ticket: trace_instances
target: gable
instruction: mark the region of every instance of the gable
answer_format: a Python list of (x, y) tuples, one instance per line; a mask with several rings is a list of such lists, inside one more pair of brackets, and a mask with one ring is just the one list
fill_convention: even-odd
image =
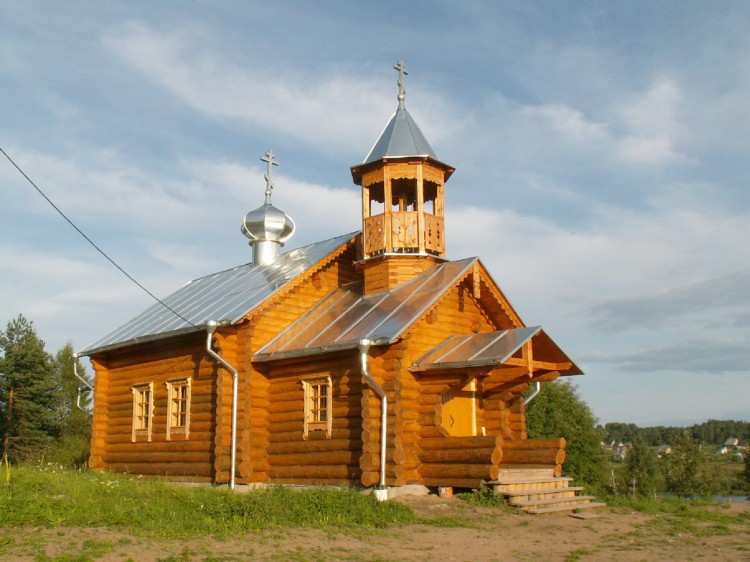
[(479, 259), (472, 270), (472, 295), (487, 313), (490, 319), (501, 329), (519, 328), (525, 325), (509, 301)]

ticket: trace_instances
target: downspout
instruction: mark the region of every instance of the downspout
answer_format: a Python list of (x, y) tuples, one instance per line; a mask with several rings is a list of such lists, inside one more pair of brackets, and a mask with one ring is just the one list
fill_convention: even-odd
[(88, 415), (93, 417), (93, 411), (85, 410), (81, 405), (81, 398), (83, 392), (93, 392), (94, 388), (90, 382), (78, 374), (77, 369), (77, 362), (80, 354), (74, 352), (72, 355), (73, 363), (73, 373), (75, 377), (85, 385), (77, 388), (77, 401), (76, 405), (78, 409), (79, 409)]
[(387, 419), (387, 397), (384, 391), (372, 377), (369, 372), (368, 368), (367, 355), (371, 342), (369, 339), (361, 339), (358, 344), (360, 350), (362, 375), (381, 398), (381, 425), (380, 460), (380, 477), (378, 486), (374, 490), (375, 498), (379, 501), (385, 501), (388, 497), (386, 486), (386, 451)]
[(213, 337), (214, 333), (219, 325), (216, 321), (211, 320), (206, 323), (207, 338), (206, 349), (207, 353), (215, 359), (228, 370), (231, 372), (233, 378), (232, 401), (231, 437), (230, 458), (230, 477), (229, 488), (234, 491), (235, 487), (236, 441), (237, 411), (238, 381), (238, 370), (212, 349)]
[(540, 392), (541, 390), (541, 384), (538, 380), (535, 384), (535, 390), (528, 396), (524, 399), (524, 406), (528, 405)]

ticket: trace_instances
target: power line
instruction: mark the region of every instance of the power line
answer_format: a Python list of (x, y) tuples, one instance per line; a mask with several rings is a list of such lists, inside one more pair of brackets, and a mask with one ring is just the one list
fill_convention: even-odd
[(50, 198), (43, 192), (1, 147), (0, 150), (6, 158), (18, 171), (36, 190), (81, 236), (115, 267), (131, 281), (150, 296), (157, 302), (172, 313), (195, 328), (196, 326), (156, 296), (134, 278), (112, 259), (60, 210)]

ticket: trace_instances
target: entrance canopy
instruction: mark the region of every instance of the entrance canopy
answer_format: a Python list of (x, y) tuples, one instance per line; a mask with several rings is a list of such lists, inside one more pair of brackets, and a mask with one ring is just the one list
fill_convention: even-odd
[(415, 372), (442, 371), (448, 370), (486, 367), (490, 370), (500, 366), (509, 366), (528, 367), (530, 372), (537, 371), (556, 371), (564, 376), (584, 374), (540, 327), (536, 326), (460, 336), (452, 336), (417, 360), (408, 370)]

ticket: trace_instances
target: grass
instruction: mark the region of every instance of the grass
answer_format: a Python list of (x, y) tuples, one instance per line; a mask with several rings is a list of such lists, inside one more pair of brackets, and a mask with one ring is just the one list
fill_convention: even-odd
[(363, 527), (380, 528), (417, 523), (455, 526), (457, 521), (444, 521), (440, 518), (422, 520), (408, 507), (395, 502), (382, 502), (348, 489), (314, 488), (298, 491), (285, 487), (271, 487), (243, 494), (236, 494), (224, 489), (182, 487), (162, 482), (137, 480), (116, 475), (83, 471), (70, 471), (48, 466), (44, 468), (22, 466), (14, 468), (10, 481), (0, 485), (0, 527), (29, 526), (58, 527), (104, 527), (128, 530), (138, 535), (168, 538), (182, 538), (211, 535), (228, 536), (255, 530), (291, 527), (332, 528), (341, 529)]
[(678, 537), (682, 536), (705, 537), (733, 535), (732, 525), (742, 525), (750, 522), (750, 512), (733, 513), (719, 504), (706, 500), (690, 500), (675, 498), (610, 498), (608, 503), (613, 510), (631, 509), (644, 513), (656, 515), (648, 524), (664, 536)]

